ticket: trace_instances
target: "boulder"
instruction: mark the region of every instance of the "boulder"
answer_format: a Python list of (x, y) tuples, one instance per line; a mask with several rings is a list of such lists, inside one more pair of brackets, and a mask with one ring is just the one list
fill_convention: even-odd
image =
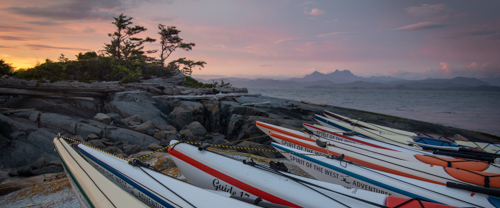
[(95, 134), (92, 133), (92, 134), (87, 135), (86, 139), (84, 140), (88, 141), (93, 140), (98, 140), (99, 138), (99, 136)]
[(153, 151), (156, 151), (162, 148), (163, 148), (163, 147), (157, 144), (153, 143), (149, 145), (148, 144), (148, 148)]
[(103, 151), (116, 155), (123, 153), (123, 151), (119, 148), (114, 146), (111, 146), (104, 148)]
[(34, 165), (38, 168), (42, 168), (48, 165), (49, 161), (48, 159), (42, 156), (43, 157), (41, 157), (36, 161), (35, 161)]
[(101, 113), (97, 113), (94, 117), (93, 119), (98, 122), (99, 122), (109, 125), (112, 120), (108, 115)]
[(203, 126), (197, 121), (192, 121), (186, 128), (186, 129), (191, 131), (194, 136), (204, 137), (205, 136), (207, 132), (204, 126)]
[(176, 107), (169, 115), (169, 122), (173, 124), (177, 129), (181, 129), (186, 125), (187, 125), (193, 121), (194, 117), (193, 118), (193, 113), (181, 107)]
[(175, 140), (179, 141), (182, 140), (182, 139), (179, 134), (175, 133), (167, 133), (166, 138), (168, 140)]
[(155, 124), (151, 121), (147, 121), (143, 123), (136, 127), (134, 130), (142, 133), (147, 133), (149, 132), (147, 131), (152, 129), (154, 132)]
[(174, 126), (170, 125), (156, 125), (156, 128), (160, 130), (161, 131), (177, 131), (177, 130)]
[[(114, 100), (105, 105), (105, 110), (108, 112), (116, 113), (120, 115), (125, 118), (134, 115), (139, 115), (141, 119), (146, 120), (150, 120), (157, 124), (169, 124), (166, 120), (166, 115), (163, 115), (162, 111), (155, 106), (157, 100), (151, 99), (152, 95), (149, 93), (142, 92), (144, 93), (133, 93), (116, 96)], [(132, 99), (134, 101), (128, 101)]]
[(137, 145), (123, 145), (123, 152), (128, 155), (129, 155), (139, 152), (141, 150), (141, 146)]
[(172, 133), (176, 134), (175, 133), (174, 131), (158, 131), (160, 132), (156, 132), (154, 135), (154, 138), (160, 141), (163, 139), (166, 139), (167, 138), (167, 134)]
[(126, 125), (129, 126), (136, 125), (140, 125), (141, 123), (141, 119), (139, 115), (133, 115), (135, 116), (128, 117), (124, 119), (120, 120)]
[(86, 142), (81, 135), (74, 135), (70, 137), (70, 138), (78, 141), (83, 143), (87, 143)]
[(102, 149), (106, 148), (106, 144), (105, 146), (100, 140), (89, 140), (88, 143), (92, 146), (97, 148)]
[(49, 166), (57, 166), (62, 167), (62, 163), (61, 160), (51, 160), (53, 161), (48, 161), (50, 162), (46, 165)]

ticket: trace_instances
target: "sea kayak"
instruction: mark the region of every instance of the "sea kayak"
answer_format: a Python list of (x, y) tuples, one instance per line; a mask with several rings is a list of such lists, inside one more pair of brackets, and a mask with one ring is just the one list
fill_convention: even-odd
[(406, 136), (419, 136), (415, 133), (411, 132), (397, 129), (375, 124), (370, 123), (362, 121), (359, 119), (354, 119), (337, 114), (334, 113), (326, 110), (324, 110), (323, 113), (327, 118), (332, 119), (339, 120), (349, 124), (358, 126), (363, 128), (370, 129), (378, 131), (387, 132), (392, 134), (396, 134)]
[(500, 198), (489, 196), (488, 195), (444, 186), (404, 177), (388, 173), (345, 161), (340, 158), (333, 159), (321, 156), (316, 156), (312, 155), (308, 152), (293, 148), (298, 146), (291, 143), (283, 144), (271, 143), (277, 150), (284, 151), (283, 155), (298, 166), (314, 177), (319, 180), (341, 185), (346, 187), (350, 187), (356, 190), (366, 190), (378, 193), (389, 194), (393, 196), (404, 197), (419, 198), (428, 201), (461, 207), (500, 207)]
[(338, 131), (334, 129), (320, 125), (314, 124), (314, 125), (303, 123), (303, 127), (315, 134), (331, 140), (336, 140), (350, 142), (356, 144), (361, 144), (378, 148), (410, 153), (417, 154), (427, 154), (430, 152), (425, 151), (421, 148), (417, 146), (412, 146), (395, 144), (390, 142), (386, 142), (372, 139), (351, 134), (344, 131)]
[[(458, 168), (467, 170), (480, 171), (490, 173), (500, 173), (500, 168), (495, 165), (490, 165), (489, 163), (482, 161), (458, 159), (433, 155), (428, 153), (424, 154), (415, 154), (403, 152), (399, 152), (391, 150), (378, 148), (371, 146), (349, 142), (351, 140), (342, 139), (333, 140), (328, 137), (322, 137), (322, 136), (298, 131), (262, 122), (256, 122), (256, 126), (268, 135), (272, 132), (279, 133), (302, 140), (312, 142), (314, 143), (318, 139), (323, 142), (327, 142), (334, 147), (345, 151), (339, 154), (345, 153), (350, 156), (354, 156), (352, 154), (348, 154), (348, 152), (358, 155), (358, 154), (367, 155), (378, 160), (385, 161), (390, 161), (393, 163), (401, 163), (410, 162), (418, 164), (422, 164), (425, 166), (437, 166)], [(375, 165), (379, 161), (374, 161)], [(343, 138), (340, 134), (338, 137)]]
[(447, 182), (451, 182), (461, 184), (477, 185), (488, 188), (492, 187), (496, 188), (500, 187), (500, 174), (496, 173), (490, 173), (453, 168), (433, 166), (386, 157), (386, 158), (375, 156), (371, 154), (358, 153), (358, 152), (324, 144), (324, 147), (319, 146), (317, 142), (312, 142), (278, 133), (270, 133), (270, 137), (278, 143), (286, 144), (290, 143), (308, 150), (314, 153), (337, 156), (338, 157), (343, 156), (345, 160), (371, 168), (397, 175), (437, 184), (442, 185), (446, 185)]
[[(365, 137), (375, 139), (381, 141), (388, 142), (400, 145), (406, 146), (411, 143), (408, 141), (413, 141), (413, 138), (409, 136), (397, 134), (365, 128), (360, 127), (356, 125), (352, 125), (349, 123), (344, 122), (340, 120), (334, 119), (330, 119), (319, 115), (315, 115), (314, 117), (316, 121), (322, 125), (327, 127), (331, 127), (342, 130), (347, 131), (355, 132)], [(437, 149), (441, 146), (435, 145)]]
[(83, 158), (64, 140), (56, 137), (52, 140), (55, 146), (56, 152), (61, 160), (65, 171), (67, 175), (73, 191), (81, 206), (86, 208), (97, 207), (148, 207), (148, 206), (137, 199), (113, 183), (100, 173)]
[[(202, 147), (196, 147), (185, 143), (181, 143), (169, 148), (169, 153), (174, 157), (174, 161), (189, 182), (203, 188), (228, 192), (236, 196), (248, 198), (251, 200), (260, 198), (266, 201), (280, 205), (292, 207), (404, 207), (422, 207), (419, 202), (411, 199), (384, 195), (363, 190), (355, 190), (346, 188), (342, 186), (306, 178), (275, 170), (265, 166), (257, 164), (251, 161), (240, 161), (212, 152), (206, 150)], [(423, 202), (425, 207), (448, 207), (444, 205), (426, 202)], [(178, 141), (171, 141), (172, 145)], [(405, 205), (404, 202), (410, 202)]]
[[(80, 152), (89, 162), (104, 175), (124, 189), (147, 204), (152, 207), (166, 207), (170, 208), (175, 207), (255, 207), (254, 205), (240, 201), (196, 187), (192, 185), (174, 178), (152, 170), (144, 166), (139, 162), (133, 163), (134, 165), (129, 164), (127, 161), (84, 145), (79, 144), (78, 148)], [(132, 206), (123, 206), (126, 207), (134, 207)]]

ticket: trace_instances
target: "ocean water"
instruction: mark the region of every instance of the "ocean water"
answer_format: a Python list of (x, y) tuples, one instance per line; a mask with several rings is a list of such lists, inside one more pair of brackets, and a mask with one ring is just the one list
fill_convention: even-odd
[(478, 131), (498, 136), (500, 136), (500, 92), (476, 91), (436, 91), (414, 90), (339, 89), (273, 89), (251, 88), (249, 93), (257, 93), (267, 96), (287, 99), (299, 101), (306, 100), (317, 103), (326, 103), (330, 105), (373, 112), (385, 114), (417, 120), (465, 129)]

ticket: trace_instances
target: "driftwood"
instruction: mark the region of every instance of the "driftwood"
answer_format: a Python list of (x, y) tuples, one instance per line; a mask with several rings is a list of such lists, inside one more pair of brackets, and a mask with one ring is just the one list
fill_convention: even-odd
[(246, 96), (250, 96), (254, 97), (256, 96), (260, 96), (260, 94), (237, 93), (218, 93), (220, 94), (208, 95), (170, 95), (158, 96), (154, 96), (151, 98), (162, 99), (172, 99), (191, 100), (219, 100), (224, 98), (228, 98)]
[(0, 113), (3, 114), (17, 113), (20, 112), (26, 112), (36, 110), (32, 108), (33, 109), (20, 109), (4, 108), (0, 108)]
[(314, 103), (310, 101), (304, 100), (302, 100), (301, 103), (313, 105), (321, 106), (325, 107), (323, 106), (327, 106), (327, 104), (325, 103)]
[(269, 101), (264, 101), (266, 102), (254, 103), (242, 103), (241, 105), (245, 106), (249, 106), (262, 105), (268, 105), (272, 103)]
[(91, 97), (100, 97), (104, 96), (102, 94), (89, 92), (88, 93), (78, 92), (73, 93), (55, 92), (46, 91), (34, 90), (19, 89), (9, 88), (0, 88), (0, 95), (19, 95), (37, 97), (41, 97), (62, 98), (72, 99), (85, 100), (91, 100), (89, 101), (95, 100)]

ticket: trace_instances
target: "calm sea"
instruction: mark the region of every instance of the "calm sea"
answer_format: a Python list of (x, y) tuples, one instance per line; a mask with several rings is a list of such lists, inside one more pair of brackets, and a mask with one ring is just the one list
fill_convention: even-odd
[(412, 90), (380, 90), (358, 89), (264, 89), (250, 88), (249, 93), (257, 93), (267, 96), (300, 101), (305, 100), (318, 103), (326, 103), (330, 105), (374, 112), (450, 126), (465, 129), (473, 130), (500, 136), (500, 92), (462, 91), (434, 91)]

